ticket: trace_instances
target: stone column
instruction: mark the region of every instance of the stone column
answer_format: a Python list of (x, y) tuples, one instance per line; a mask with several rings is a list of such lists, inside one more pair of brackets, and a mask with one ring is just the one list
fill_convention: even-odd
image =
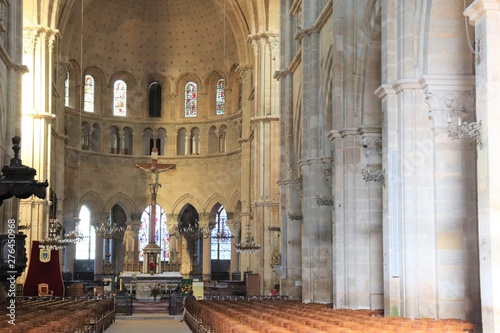
[[(65, 272), (69, 272), (73, 273), (74, 271), (74, 263), (76, 255), (75, 250), (76, 252), (76, 246), (74, 243), (70, 243), (72, 244), (67, 245), (64, 252), (63, 271)], [(64, 221), (63, 225), (65, 226), (66, 232), (70, 232), (75, 230), (76, 225), (79, 221), (78, 217), (77, 219), (69, 219), (65, 221)]]
[(482, 122), (482, 148), (477, 151), (477, 169), (479, 236), (480, 280), (483, 332), (487, 333), (500, 331), (500, 295), (498, 291), (500, 278), (500, 173), (496, 172), (500, 162), (500, 154), (495, 144), (500, 142), (500, 115), (499, 111), (500, 99), (500, 34), (500, 0), (476, 0), (467, 8), (466, 13), (475, 28), (476, 50), (477, 54), (476, 59), (476, 120)]
[(302, 233), (302, 302), (332, 303), (332, 288), (331, 277), (333, 272), (332, 263), (332, 207), (318, 207), (316, 200), (317, 195), (331, 196), (331, 189), (325, 178), (326, 170), (331, 169), (330, 157), (324, 155), (331, 150), (327, 141), (324, 124), (326, 111), (322, 100), (318, 98), (310, 98), (310, 96), (316, 96), (320, 90), (320, 33), (314, 26), (316, 20), (322, 7), (320, 2), (302, 2), (303, 29), (299, 32), (302, 46), (303, 84), (302, 107), (302, 149), (300, 166), (302, 171), (302, 206), (303, 210)]
[(210, 236), (204, 239), (203, 240), (203, 260), (202, 277), (204, 281), (209, 281), (211, 278), (211, 238)]
[(239, 272), (240, 272), (239, 258), (240, 260), (239, 255), (236, 250), (235, 243), (239, 243), (240, 241), (241, 227), (241, 221), (237, 220), (233, 220), (229, 223), (228, 221), (228, 226), (230, 226), (231, 233), (235, 236), (234, 237), (231, 243), (231, 256), (230, 269), (230, 273)]
[[(288, 215), (293, 216), (297, 214), (302, 215), (301, 200), (301, 184), (299, 180), (296, 151), (294, 140), (294, 109), (293, 74), (288, 68), (296, 53), (295, 38), (298, 12), (288, 15), (282, 15), (280, 36), (281, 44), (281, 58), (280, 71), (276, 72), (275, 77), (280, 81), (280, 130), (281, 136), (280, 167), (281, 219), (280, 224), (282, 240), (281, 251), (281, 294), (294, 298), (300, 298), (302, 294), (302, 259), (301, 244), (302, 220), (291, 220)], [(281, 1), (281, 12), (288, 12), (292, 6), (293, 0)]]
[[(249, 101), (250, 96), (249, 95), (252, 89), (251, 76), (251, 67), (241, 67), (237, 69), (242, 83), (242, 99), (243, 103), (242, 108), (242, 122), (241, 127), (236, 127), (241, 130), (241, 137), (240, 141), (241, 145), (241, 201), (241, 215), (242, 234), (240, 238), (243, 240), (247, 224), (249, 224), (251, 219), (251, 181), (252, 145), (253, 135), (250, 128), (250, 121), (251, 107)], [(242, 280), (244, 272), (250, 270), (249, 256), (238, 254), (240, 266), (239, 268), (242, 273)]]
[[(23, 30), (24, 47), (23, 62), (29, 67), (29, 72), (23, 76), (22, 130), (21, 149), (21, 157), (23, 164), (35, 168), (37, 172), (35, 180), (44, 181), (48, 178), (52, 184), (51, 173), (51, 153), (52, 123), (54, 115), (51, 109), (52, 86), (45, 83), (52, 82), (53, 49), (58, 31), (50, 28), (34, 25)], [(45, 238), (48, 233), (48, 206), (49, 194), (44, 200), (33, 197), (20, 201), (20, 208), (22, 215), (30, 221), (32, 230), (28, 235), (26, 251), (29, 255), (31, 248), (31, 241)]]
[(117, 143), (118, 149), (117, 154), (118, 154), (122, 155), (126, 153), (124, 152), (125, 146), (125, 133), (123, 129), (124, 128), (120, 129), (119, 128), (117, 135)]
[[(105, 272), (105, 261), (104, 254), (105, 248), (104, 244), (108, 241), (102, 237), (96, 232), (96, 247), (94, 265), (94, 275), (103, 277), (102, 276)], [(92, 216), (91, 220), (93, 223), (94, 228), (99, 227), (103, 223), (107, 223), (109, 217), (109, 213), (104, 213), (100, 212), (102, 213), (97, 213)], [(108, 269), (111, 269), (110, 265), (108, 265)]]
[[(475, 274), (471, 272), (479, 272), (477, 228), (477, 197), (475, 192), (464, 189), (476, 189), (476, 142), (466, 139), (452, 139), (449, 132), (460, 122), (472, 122), (476, 119), (474, 85), (474, 76), (456, 76), (451, 77), (441, 76), (424, 76), (422, 81), (432, 123), (433, 139), (420, 140), (417, 146), (419, 155), (433, 155), (433, 173), (436, 177), (434, 183), (436, 195), (434, 210), (436, 241), (436, 279), (438, 318), (459, 318), (474, 322), (480, 322), (481, 318), (480, 308), (474, 305), (480, 303), (479, 280), (479, 273)], [(420, 169), (425, 165), (415, 164), (413, 168)], [(470, 310), (457, 312), (461, 308)], [(454, 261), (448, 261), (452, 256)]]
[[(211, 276), (211, 249), (210, 224), (208, 220), (200, 221), (199, 226), (205, 230), (208, 230), (208, 235), (205, 234), (206, 238), (200, 239), (202, 252), (202, 276), (203, 280), (209, 280)], [(200, 216), (201, 219), (201, 213)]]
[(279, 202), (279, 195), (277, 185), (278, 175), (270, 171), (278, 168), (277, 163), (279, 152), (279, 83), (271, 77), (270, 73), (278, 69), (279, 52), (279, 35), (271, 32), (252, 34), (250, 41), (254, 51), (255, 59), (254, 85), (255, 89), (255, 112), (251, 120), (251, 124), (254, 131), (252, 161), (251, 167), (254, 187), (253, 207), (253, 226), (252, 234), (256, 243), (261, 245), (260, 253), (254, 254), (255, 257), (261, 256), (261, 260), (255, 259), (252, 271), (259, 274), (262, 282), (260, 287), (266, 291), (271, 290), (273, 285), (273, 273), (270, 264), (270, 258), (273, 250), (270, 245), (269, 234), (264, 232), (271, 226), (280, 224), (278, 212)]

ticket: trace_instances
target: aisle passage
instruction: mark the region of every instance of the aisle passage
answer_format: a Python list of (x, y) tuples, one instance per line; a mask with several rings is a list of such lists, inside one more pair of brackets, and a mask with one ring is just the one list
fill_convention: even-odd
[(150, 317), (152, 318), (142, 317), (139, 319), (132, 319), (134, 318), (127, 319), (117, 318), (115, 322), (104, 333), (145, 333), (143, 332), (152, 333), (192, 333), (185, 322), (179, 322), (179, 318), (175, 317), (161, 318)]

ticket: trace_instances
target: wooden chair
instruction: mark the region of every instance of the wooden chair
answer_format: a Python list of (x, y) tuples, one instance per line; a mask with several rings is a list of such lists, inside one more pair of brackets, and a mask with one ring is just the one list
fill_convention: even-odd
[(38, 296), (41, 297), (53, 297), (53, 291), (49, 289), (49, 285), (46, 283), (39, 283), (38, 286)]

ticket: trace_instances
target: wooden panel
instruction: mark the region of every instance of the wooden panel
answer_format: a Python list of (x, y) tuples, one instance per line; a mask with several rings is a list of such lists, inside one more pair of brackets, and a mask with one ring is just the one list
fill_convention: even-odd
[(248, 274), (247, 277), (246, 281), (247, 287), (247, 296), (259, 296), (260, 294), (260, 279), (259, 274)]

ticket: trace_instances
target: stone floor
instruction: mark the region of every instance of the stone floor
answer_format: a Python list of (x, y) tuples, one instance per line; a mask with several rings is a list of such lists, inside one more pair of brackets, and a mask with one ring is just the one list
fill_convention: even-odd
[(188, 327), (185, 322), (179, 322), (181, 316), (175, 316), (152, 314), (151, 315), (145, 314), (139, 314), (141, 315), (125, 316), (117, 316), (115, 322), (104, 332), (109, 333), (138, 333), (142, 332), (153, 333), (191, 333), (191, 331)]

